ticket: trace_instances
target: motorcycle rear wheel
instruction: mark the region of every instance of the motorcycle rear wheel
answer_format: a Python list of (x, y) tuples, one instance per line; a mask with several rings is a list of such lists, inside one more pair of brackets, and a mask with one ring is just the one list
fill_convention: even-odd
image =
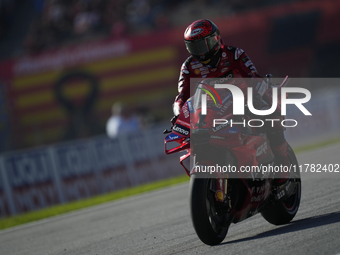
[[(284, 200), (280, 200), (276, 201), (272, 204), (267, 206), (261, 213), (264, 218), (270, 223), (277, 225), (281, 225), (289, 223), (295, 216), (298, 210), (300, 204), (301, 194), (301, 185), (300, 172), (298, 171), (295, 173), (290, 173), (291, 177), (290, 176), (291, 181), (296, 183), (295, 189), (289, 197)], [(296, 165), (296, 169), (299, 169), (297, 160), (294, 152), (290, 146), (288, 146), (288, 154), (289, 160), (291, 165)]]
[(194, 228), (198, 236), (202, 242), (208, 245), (216, 245), (221, 243), (225, 238), (227, 234), (230, 223), (230, 215), (225, 212), (221, 212), (215, 199), (215, 195), (214, 190), (211, 189), (213, 180), (214, 182), (217, 179), (208, 179), (198, 178), (194, 173), (191, 177), (190, 182), (189, 196), (190, 202), (191, 217)]

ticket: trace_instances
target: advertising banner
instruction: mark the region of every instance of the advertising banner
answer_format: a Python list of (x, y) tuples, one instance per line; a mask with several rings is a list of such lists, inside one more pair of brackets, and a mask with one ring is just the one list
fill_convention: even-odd
[(162, 129), (158, 126), (147, 131), (111, 139), (102, 136), (70, 142), (57, 144), (46, 147), (8, 153), (0, 156), (0, 217), (22, 213), (35, 210), (62, 203), (73, 201), (154, 181), (182, 174), (177, 156), (168, 157), (164, 154)]
[(4, 170), (7, 177), (7, 181), (11, 189), (12, 198), (16, 212), (25, 212), (49, 206), (60, 202), (60, 197), (59, 199), (57, 188), (54, 181), (53, 171), (50, 170), (53, 168), (48, 152), (42, 149), (32, 151), (12, 153), (3, 158), (3, 172)]

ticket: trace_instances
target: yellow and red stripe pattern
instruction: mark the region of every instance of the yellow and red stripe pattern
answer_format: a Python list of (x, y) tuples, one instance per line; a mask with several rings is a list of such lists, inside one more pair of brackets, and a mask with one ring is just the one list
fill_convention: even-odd
[[(165, 46), (159, 48), (130, 53), (124, 56), (77, 65), (75, 70), (80, 70), (96, 77), (99, 82), (99, 93), (93, 110), (102, 125), (109, 118), (112, 105), (118, 100), (133, 105), (144, 104), (165, 107), (161, 102), (174, 97), (176, 92), (176, 84), (178, 76), (178, 54), (175, 47)], [(68, 113), (56, 98), (55, 91), (55, 84), (59, 79), (72, 69), (54, 70), (36, 74), (14, 77), (11, 88), (12, 108), (16, 121), (16, 136), (21, 138), (16, 140), (28, 146), (44, 143), (53, 142), (60, 140), (68, 122)], [(90, 87), (87, 81), (75, 80), (67, 83), (62, 92), (65, 98), (75, 101), (80, 100), (88, 95)]]

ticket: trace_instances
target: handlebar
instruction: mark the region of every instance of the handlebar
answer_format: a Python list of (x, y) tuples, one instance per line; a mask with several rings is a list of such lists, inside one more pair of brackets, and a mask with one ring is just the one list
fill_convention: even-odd
[(165, 129), (164, 131), (163, 129), (163, 134), (167, 134), (172, 132), (172, 129), (168, 130), (169, 129)]

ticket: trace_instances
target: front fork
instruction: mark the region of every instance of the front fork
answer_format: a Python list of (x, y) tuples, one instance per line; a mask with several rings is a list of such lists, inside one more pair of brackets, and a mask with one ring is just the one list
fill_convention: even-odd
[(216, 208), (218, 208), (218, 212), (222, 214), (228, 213), (231, 211), (231, 207), (230, 188), (228, 184), (228, 179), (226, 178), (215, 178), (216, 182), (216, 189), (212, 190), (212, 192), (215, 192), (215, 196)]
[[(213, 155), (217, 156), (213, 159), (206, 159), (206, 153), (200, 153), (200, 150), (198, 150), (198, 153), (195, 153), (194, 160), (194, 166), (191, 170), (191, 174), (195, 173), (202, 176), (202, 178), (207, 178), (215, 181), (210, 182), (214, 184), (210, 188), (214, 194), (215, 200), (217, 204), (227, 204), (230, 209), (230, 198), (231, 188), (228, 179), (228, 174), (220, 172), (208, 172), (208, 166), (216, 166), (217, 164), (222, 165), (228, 165), (227, 162), (234, 163), (234, 159), (229, 151), (226, 150), (223, 152), (220, 150)], [(204, 173), (198, 173), (196, 167), (199, 166), (198, 169), (201, 167), (205, 168), (206, 172)]]
[(224, 178), (216, 178), (216, 189), (215, 196), (216, 202), (224, 202), (226, 199), (228, 195), (228, 179)]

